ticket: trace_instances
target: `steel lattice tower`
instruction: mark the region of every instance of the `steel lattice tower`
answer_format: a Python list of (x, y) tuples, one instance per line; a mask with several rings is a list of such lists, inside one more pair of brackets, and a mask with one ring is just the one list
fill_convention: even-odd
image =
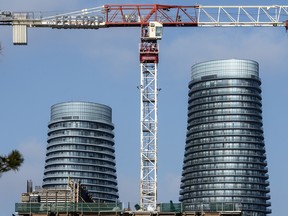
[[(158, 60), (159, 48), (157, 42), (157, 40), (161, 38), (162, 34), (162, 26), (158, 23), (153, 23), (152, 26), (143, 26), (141, 29), (140, 58), (141, 75), (140, 94), (140, 107), (141, 111), (140, 128), (140, 158), (141, 162), (140, 181), (140, 205), (143, 210), (156, 210), (157, 198), (157, 129), (158, 121), (157, 117), (158, 99), (158, 89), (157, 85), (158, 69)], [(152, 29), (153, 27), (155, 33), (158, 28), (159, 26), (159, 35), (154, 35)]]

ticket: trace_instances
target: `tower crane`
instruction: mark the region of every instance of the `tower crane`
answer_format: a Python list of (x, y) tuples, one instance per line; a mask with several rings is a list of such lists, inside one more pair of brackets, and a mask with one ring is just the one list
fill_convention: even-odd
[(158, 42), (162, 37), (163, 31), (163, 27), (285, 27), (288, 31), (288, 6), (275, 5), (263, 6), (203, 6), (199, 5), (189, 6), (149, 4), (112, 4), (99, 7), (91, 8), (54, 15), (50, 15), (43, 12), (22, 12), (0, 11), (0, 25), (9, 25), (13, 27), (13, 43), (16, 45), (27, 45), (27, 29), (31, 27), (40, 27), (59, 29), (95, 29), (121, 27), (140, 27), (140, 44), (139, 48), (140, 56), (140, 71), (141, 79), (139, 88), (140, 92), (140, 158), (141, 162), (140, 173), (140, 206), (143, 211), (155, 211), (157, 206), (157, 144), (158, 120), (157, 116), (158, 110), (158, 75), (159, 49)]

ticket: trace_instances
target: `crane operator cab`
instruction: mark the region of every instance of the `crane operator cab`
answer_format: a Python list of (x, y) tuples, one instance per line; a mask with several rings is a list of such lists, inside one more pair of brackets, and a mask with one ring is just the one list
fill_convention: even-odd
[(163, 25), (161, 23), (157, 22), (150, 22), (149, 25), (149, 38), (161, 39), (162, 38), (163, 30)]
[(158, 40), (162, 38), (163, 30), (163, 25), (161, 23), (157, 22), (151, 22), (150, 21), (149, 26), (146, 26), (142, 28), (142, 38), (156, 40), (154, 39)]

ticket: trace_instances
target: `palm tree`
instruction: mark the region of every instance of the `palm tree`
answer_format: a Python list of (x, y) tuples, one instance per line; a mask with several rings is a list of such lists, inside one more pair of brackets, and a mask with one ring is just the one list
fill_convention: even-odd
[(18, 171), (19, 167), (20, 167), (24, 160), (24, 159), (21, 153), (17, 150), (13, 150), (13, 151), (6, 156), (7, 155), (2, 156), (1, 154), (0, 157), (0, 175), (5, 172), (7, 172), (11, 170)]

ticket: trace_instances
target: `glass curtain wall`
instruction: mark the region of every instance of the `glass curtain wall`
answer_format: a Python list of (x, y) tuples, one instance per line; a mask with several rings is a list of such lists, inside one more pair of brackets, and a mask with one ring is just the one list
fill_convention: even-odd
[(199, 63), (192, 66), (192, 78), (189, 84), (188, 119), (186, 142), (180, 192), (180, 200), (184, 205), (186, 210), (199, 211), (235, 211), (243, 210), (245, 215), (251, 215), (264, 216), (270, 213), (268, 173), (264, 142), (262, 123), (261, 81), (259, 77), (259, 67), (257, 61), (230, 59)]
[(67, 188), (68, 182), (68, 178), (75, 181), (80, 181), (81, 185), (85, 186), (95, 201), (106, 202), (114, 202), (119, 198), (118, 191), (116, 169), (114, 138), (112, 119), (112, 108), (98, 103), (82, 102), (65, 102), (56, 104), (51, 107), (51, 118), (48, 127), (48, 133), (47, 148), (43, 181), (43, 189), (54, 189)]

